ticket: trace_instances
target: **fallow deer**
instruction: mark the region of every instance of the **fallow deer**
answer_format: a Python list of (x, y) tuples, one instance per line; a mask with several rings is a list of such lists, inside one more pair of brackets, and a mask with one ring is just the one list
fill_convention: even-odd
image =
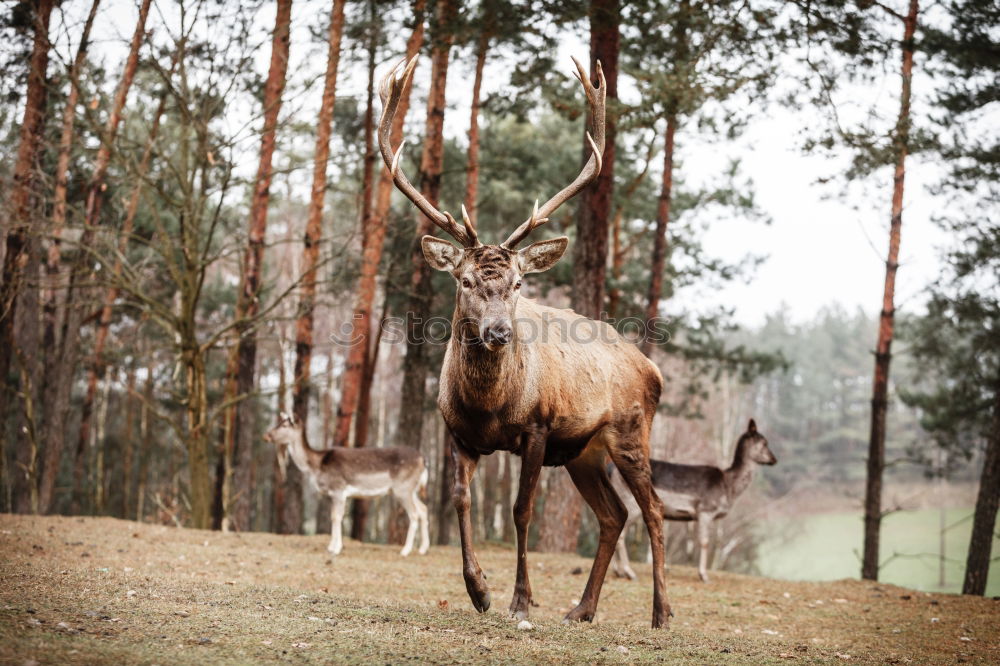
[(415, 449), (408, 447), (357, 448), (339, 447), (324, 451), (312, 449), (308, 443), (302, 423), (293, 416), (281, 413), (278, 425), (265, 434), (264, 439), (274, 444), (277, 452), (280, 476), (283, 481), (289, 456), (302, 473), (311, 481), (317, 491), (328, 495), (331, 499), (331, 540), (327, 551), (336, 556), (342, 551), (342, 525), (346, 500), (353, 497), (371, 498), (392, 493), (402, 505), (408, 517), (409, 524), (404, 545), (400, 553), (404, 558), (411, 552), (416, 533), (419, 528), (421, 537), (420, 554), (425, 554), (430, 546), (428, 510), (418, 495), (427, 486), (428, 474), (424, 459)]
[[(656, 460), (651, 461), (653, 485), (664, 507), (663, 518), (673, 521), (695, 521), (700, 549), (699, 562), (699, 576), (703, 582), (708, 582), (708, 556), (709, 534), (712, 523), (728, 514), (736, 500), (751, 483), (757, 465), (774, 465), (777, 461), (764, 436), (758, 432), (755, 422), (751, 418), (747, 430), (738, 441), (732, 465), (726, 469), (709, 466), (678, 464)], [(637, 576), (630, 566), (625, 540), (625, 531), (641, 514), (640, 508), (631, 497), (621, 475), (612, 471), (611, 482), (629, 512), (625, 527), (619, 539), (612, 568), (616, 575), (634, 580)]]
[(416, 63), (416, 59), (398, 64), (380, 83), (383, 108), (378, 132), (380, 151), (396, 185), (422, 213), (461, 244), (461, 248), (429, 235), (420, 239), (424, 256), (433, 268), (451, 273), (456, 282), (456, 307), (440, 377), (438, 405), (454, 442), (449, 451), (454, 463), (453, 501), (458, 516), (466, 587), (475, 608), (484, 613), (491, 604), (489, 589), (473, 548), (469, 485), (480, 456), (505, 450), (523, 459), (514, 511), (517, 540), (517, 571), (510, 615), (519, 620), (527, 617), (532, 596), (526, 558), (528, 528), (541, 466), (565, 466), (578, 490), (596, 514), (601, 530), (598, 550), (580, 602), (565, 617), (565, 621), (591, 621), (616, 543), (627, 515), (606, 474), (604, 460), (610, 454), (642, 510), (653, 547), (654, 579), (652, 627), (664, 627), (670, 614), (663, 571), (662, 508), (650, 482), (648, 435), (663, 385), (659, 369), (609, 325), (519, 297), (523, 275), (547, 270), (559, 260), (569, 243), (566, 237), (542, 240), (518, 251), (515, 246), (546, 220), (558, 207), (584, 189), (600, 173), (605, 140), (605, 82), (599, 61), (596, 65), (597, 86), (576, 60), (576, 75), (585, 90), (594, 132), (586, 135), (591, 155), (576, 179), (539, 208), (500, 245), (483, 245), (464, 207), (461, 227), (449, 213), (440, 211), (415, 189), (398, 166), (403, 147), (393, 150), (388, 139), (393, 116)]

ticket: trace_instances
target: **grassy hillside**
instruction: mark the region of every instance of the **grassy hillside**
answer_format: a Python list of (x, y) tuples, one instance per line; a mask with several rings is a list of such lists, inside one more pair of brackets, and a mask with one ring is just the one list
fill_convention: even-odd
[[(881, 561), (885, 564), (880, 576), (884, 581), (925, 591), (958, 593), (961, 589), (972, 521), (971, 509), (949, 509), (945, 511), (946, 540), (945, 586), (939, 586), (939, 511), (935, 509), (899, 512), (891, 514), (884, 519), (881, 546)], [(789, 580), (833, 580), (858, 577), (860, 572), (860, 553), (862, 549), (862, 512), (837, 512), (790, 517), (777, 522), (774, 532), (783, 536), (774, 540), (766, 540), (761, 547), (758, 565), (764, 575)], [(1000, 595), (1000, 559), (993, 563), (987, 589), (987, 596)], [(993, 553), (1000, 556), (1000, 539), (994, 539)]]
[(347, 542), (343, 555), (330, 562), (323, 537), (286, 537), (269, 534), (226, 535), (107, 519), (0, 515), (0, 663), (237, 663), (290, 660), (297, 663), (430, 661), (447, 663), (546, 662), (787, 663), (939, 663), (1000, 661), (1000, 600), (922, 594), (889, 585), (856, 582), (799, 583), (719, 573), (709, 585), (700, 584), (691, 568), (674, 567), (668, 577), (675, 618), (668, 632), (648, 629), (652, 590), (648, 566), (639, 566), (640, 581), (607, 580), (595, 624), (563, 626), (559, 619), (581, 592), (590, 561), (572, 555), (528, 555), (537, 607), (532, 609), (532, 629), (520, 630), (505, 616), (513, 582), (514, 556), (508, 548), (483, 547), (479, 555), (493, 589), (493, 607), (485, 616), (474, 613), (464, 590), (457, 547), (438, 547), (426, 556), (399, 557), (394, 548)]

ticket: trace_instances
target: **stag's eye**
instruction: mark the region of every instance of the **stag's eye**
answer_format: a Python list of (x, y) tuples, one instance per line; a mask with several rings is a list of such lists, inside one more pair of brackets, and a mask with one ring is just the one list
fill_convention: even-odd
[(462, 278), (461, 283), (463, 288), (469, 289), (473, 286), (472, 285), (471, 281), (467, 278)]
[(522, 281), (520, 279), (515, 283), (514, 288), (515, 290), (519, 290), (520, 289), (522, 285)]

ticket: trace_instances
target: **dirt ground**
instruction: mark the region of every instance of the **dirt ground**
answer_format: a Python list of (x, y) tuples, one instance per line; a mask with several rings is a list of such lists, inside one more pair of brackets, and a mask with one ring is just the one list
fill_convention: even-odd
[(561, 617), (582, 591), (590, 561), (576, 556), (529, 553), (532, 587), (538, 606), (532, 609), (531, 629), (519, 629), (507, 616), (516, 560), (510, 548), (483, 545), (478, 551), (493, 592), (493, 607), (483, 616), (473, 610), (464, 589), (458, 548), (434, 547), (428, 555), (400, 558), (396, 548), (346, 541), (344, 553), (331, 561), (323, 537), (215, 533), (106, 519), (0, 515), (0, 664), (182, 664), (274, 662), (315, 663), (651, 662), (713, 664), (750, 663), (1000, 663), (1000, 600), (919, 593), (889, 585), (857, 582), (799, 583), (721, 573), (702, 585), (692, 569), (672, 566), (667, 577), (675, 617), (668, 631), (649, 630), (652, 591), (649, 565), (638, 566), (638, 582), (608, 578), (594, 624), (561, 625)]

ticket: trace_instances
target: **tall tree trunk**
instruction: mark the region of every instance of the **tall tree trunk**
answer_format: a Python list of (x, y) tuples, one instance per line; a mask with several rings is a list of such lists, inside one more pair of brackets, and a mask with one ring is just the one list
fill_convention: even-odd
[[(620, 13), (619, 0), (591, 0), (589, 11), (591, 72), (596, 71), (596, 63), (600, 60), (606, 78), (609, 113), (606, 122), (606, 141), (603, 157), (603, 168), (595, 182), (582, 193), (577, 219), (577, 236), (574, 248), (572, 307), (578, 313), (594, 319), (600, 318), (604, 297), (610, 215), (612, 202), (615, 152), (617, 87)], [(538, 549), (544, 552), (576, 551), (581, 520), (582, 499), (565, 469), (556, 469), (550, 476), (544, 511), (540, 520)], [(589, 145), (584, 140), (583, 159), (589, 156)]]
[(125, 430), (122, 442), (123, 449), (122, 454), (122, 473), (120, 490), (121, 494), (120, 517), (128, 519), (130, 514), (132, 477), (135, 448), (135, 401), (134, 397), (135, 391), (136, 374), (135, 359), (130, 362), (126, 377), (126, 393), (123, 399), (125, 406)]
[(659, 306), (662, 294), (663, 275), (668, 247), (667, 235), (671, 209), (673, 176), (674, 141), (677, 119), (675, 112), (667, 116), (663, 172), (661, 187), (657, 209), (657, 220), (651, 264), (651, 273), (647, 299), (645, 333), (642, 338), (641, 351), (649, 357), (654, 346), (654, 341), (651, 334), (652, 326), (659, 316)]
[(914, 44), (913, 40), (917, 22), (918, 0), (910, 0), (909, 11), (904, 23), (904, 33), (902, 43), (902, 55), (900, 107), (893, 144), (895, 156), (890, 232), (883, 298), (875, 358), (869, 451), (867, 465), (864, 525), (864, 548), (861, 574), (863, 579), (877, 580), (879, 572), (879, 546), (882, 515), (881, 500), (883, 475), (885, 464), (885, 446), (889, 372), (894, 324), (894, 290), (898, 261), (903, 204), (905, 169), (910, 123), (910, 103)]
[[(297, 519), (293, 520), (286, 520), (285, 516), (286, 510), (285, 496), (288, 483), (287, 477), (284, 484), (280, 482), (280, 471), (276, 454), (272, 464), (272, 488), (273, 492), (271, 530), (278, 533), (298, 533), (302, 520), (301, 504), (298, 508)], [(278, 389), (276, 397), (276, 407), (279, 414), (286, 413), (287, 374), (285, 358), (284, 335), (283, 331), (279, 334), (278, 373)], [(301, 471), (298, 475), (297, 496), (301, 498)], [(297, 473), (296, 465), (287, 465), (287, 472), (291, 472), (294, 467)], [(296, 518), (294, 512), (290, 517)], [(290, 511), (296, 511), (295, 506)]]
[(209, 471), (209, 433), (205, 358), (195, 341), (189, 340), (183, 345), (182, 358), (185, 369), (186, 392), (187, 438), (189, 477), (188, 493), (191, 510), (191, 526), (197, 529), (207, 529), (211, 522), (212, 486)]
[[(371, 227), (371, 184), (373, 163), (372, 136), (373, 127), (374, 55), (372, 48), (375, 43), (369, 40), (368, 99), (365, 118), (365, 138), (366, 144), (361, 223), (362, 251), (361, 271), (358, 280), (353, 318), (353, 338), (348, 352), (341, 380), (341, 396), (337, 411), (333, 440), (333, 447), (347, 446), (368, 353), (371, 323), (371, 308), (375, 287), (375, 283), (384, 235), (384, 224), (377, 230)], [(374, 253), (375, 263), (371, 265)]]
[(988, 438), (978, 492), (962, 590), (963, 594), (984, 596), (989, 573), (998, 509), (1000, 505), (1000, 382), (995, 390), (993, 414), (991, 431)]
[(441, 452), (441, 470), (439, 479), (439, 499), (437, 507), (437, 527), (436, 544), (441, 545), (450, 545), (451, 527), (455, 513), (452, 502), (454, 469), (454, 464), (450, 448), (454, 445), (453, 437), (447, 428), (443, 428), (443, 432)]
[[(79, 355), (77, 347), (82, 323), (82, 303), (75, 303), (75, 284), (78, 277), (89, 272), (85, 268), (90, 263), (85, 252), (80, 251), (74, 264), (67, 289), (63, 340), (58, 344), (59, 362), (50, 365), (52, 374), (45, 381), (46, 391), (52, 394), (45, 399), (51, 415), (47, 419), (46, 453), (58, 462), (63, 448), (72, 382), (59, 379), (73, 377)], [(83, 232), (80, 243), (81, 247), (88, 247), (92, 241), (99, 223), (104, 194), (104, 183), (125, 104), (138, 66), (140, 47), (145, 37), (145, 25), (152, 0), (143, 0), (123, 71), (95, 160), (93, 172), (88, 185)], [(83, 493), (82, 484), (85, 453), (90, 434), (92, 412), (100, 375), (93, 366), (88, 372), (87, 389), (81, 409), (81, 421), (74, 466), (73, 504), (75, 513), (79, 511)]]
[[(272, 170), (272, 161), (276, 140), (276, 132), (286, 80), (290, 39), (290, 17), (292, 0), (277, 0), (276, 14), (268, 76), (265, 84), (263, 104), (264, 118), (260, 154), (248, 224), (248, 242), (244, 256), (240, 288), (235, 315), (238, 339), (227, 364), (226, 399), (234, 402), (225, 412), (223, 432), (226, 467), (222, 493), (223, 529), (247, 530), (250, 520), (251, 497), (248, 491), (253, 449), (255, 416), (254, 401), (248, 397), (254, 389), (257, 344), (255, 320), (259, 311), (259, 296)], [(234, 486), (241, 492), (234, 496), (232, 490)]]
[(139, 465), (136, 493), (136, 503), (135, 520), (141, 522), (144, 518), (145, 498), (148, 481), (149, 464), (155, 449), (155, 438), (149, 426), (150, 418), (150, 406), (153, 400), (155, 383), (154, 363), (151, 358), (147, 364), (143, 399), (140, 410), (140, 434), (138, 451)]
[[(44, 334), (43, 338), (46, 349), (54, 349), (56, 344), (57, 306), (61, 268), (61, 238), (67, 219), (67, 196), (68, 174), (75, 130), (75, 122), (79, 93), (79, 80), (86, 57), (90, 33), (101, 0), (93, 0), (83, 28), (75, 57), (68, 74), (70, 88), (64, 109), (54, 184), (53, 209), (51, 220), (50, 240), (46, 260), (46, 287), (43, 296)], [(47, 355), (46, 363), (52, 362)]]
[[(420, 449), (426, 393), (426, 381), (428, 370), (427, 348), (423, 341), (423, 328), (430, 314), (432, 297), (430, 268), (423, 256), (420, 244), (421, 236), (432, 233), (434, 226), (431, 220), (418, 213), (414, 239), (411, 248), (412, 273), (407, 304), (407, 347), (404, 361), (399, 422), (397, 434), (400, 444)], [(443, 166), (443, 129), (445, 110), (445, 92), (451, 46), (453, 41), (452, 26), (457, 9), (456, 0), (437, 0), (435, 29), (432, 39), (431, 57), (432, 61), (431, 84), (428, 97), (425, 132), (418, 180), (422, 195), (434, 206), (438, 206)]]
[(480, 137), (479, 130), (479, 116), (481, 104), (481, 87), (484, 67), (489, 46), (490, 36), (490, 29), (485, 25), (480, 34), (477, 51), (468, 136), (469, 142), (467, 157), (466, 180), (464, 203), (474, 226), (477, 222), (477, 208), (480, 169), (479, 160)]
[[(10, 377), (11, 361), (15, 352), (14, 328), (18, 298), (22, 279), (28, 258), (27, 245), (31, 226), (36, 167), (46, 111), (46, 74), (50, 44), (48, 37), (49, 23), (53, 4), (52, 0), (39, 0), (35, 5), (35, 19), (33, 43), (30, 61), (24, 112), (20, 129), (18, 153), (13, 172), (13, 183), (9, 196), (9, 208), (13, 217), (6, 226), (5, 252), (0, 285), (0, 423), (8, 424), (9, 397), (16, 394), (18, 381)], [(22, 475), (15, 469), (14, 504), (19, 510), (30, 503), (26, 501), (37, 488), (28, 488), (26, 483), (21, 482)], [(20, 461), (26, 447), (16, 446), (15, 459)], [(19, 432), (13, 441), (22, 442)], [(5, 431), (0, 436), (7, 437)]]
[[(379, 170), (379, 178), (372, 217), (366, 227), (368, 231), (359, 280), (358, 296), (370, 294), (367, 298), (369, 313), (375, 290), (375, 283), (391, 207), (391, 197), (395, 188), (388, 170), (383, 168)], [(412, 6), (413, 28), (406, 46), (406, 56), (407, 62), (418, 54), (424, 42), (426, 0), (414, 0)], [(401, 95), (390, 133), (391, 144), (398, 146), (402, 140), (405, 119), (410, 103), (410, 91), (409, 87)], [(401, 543), (405, 532), (405, 513), (398, 505), (391, 516), (387, 532), (390, 543)], [(358, 326), (359, 335), (368, 335), (368, 326)], [(399, 440), (400, 444), (414, 444), (409, 440)]]
[[(377, 270), (383, 244), (385, 224), (379, 239), (372, 239), (374, 225), (369, 226), (373, 208), (374, 172), (376, 160), (374, 141), (374, 101), (375, 71), (379, 30), (378, 17), (374, 0), (369, 0), (368, 82), (366, 111), (364, 123), (365, 157), (363, 175), (361, 224), (362, 228), (362, 256), (363, 260), (362, 275), (366, 270), (371, 271), (372, 265), (365, 266), (365, 257), (370, 248), (379, 256), (369, 255), (368, 262), (374, 261)], [(369, 424), (372, 381), (375, 372), (383, 328), (388, 309), (388, 289), (386, 291), (379, 328), (375, 335), (374, 343), (370, 345), (367, 339), (357, 345), (366, 351), (362, 366), (356, 414), (354, 420), (354, 447), (366, 447)], [(369, 506), (368, 499), (355, 498), (352, 504), (351, 538), (361, 541), (365, 539)], [(356, 311), (362, 321), (370, 313), (371, 303), (361, 303)], [(367, 337), (370, 333), (370, 329), (365, 329), (361, 334)], [(372, 279), (372, 292), (370, 298), (374, 298), (374, 279)], [(372, 247), (377, 242), (378, 247)]]
[[(93, 0), (83, 28), (75, 57), (68, 75), (70, 87), (64, 110), (54, 183), (53, 206), (49, 244), (45, 264), (45, 288), (42, 294), (43, 334), (42, 338), (45, 354), (43, 370), (42, 391), (49, 391), (45, 382), (53, 377), (58, 358), (57, 328), (59, 321), (58, 305), (59, 295), (62, 288), (61, 241), (67, 218), (67, 192), (68, 174), (75, 130), (75, 121), (79, 92), (79, 80), (86, 57), (90, 32), (101, 0)], [(39, 490), (39, 503), (41, 512), (48, 512), (51, 508), (54, 484), (59, 472), (62, 446), (48, 446), (45, 451)], [(60, 432), (60, 441), (66, 436)]]

